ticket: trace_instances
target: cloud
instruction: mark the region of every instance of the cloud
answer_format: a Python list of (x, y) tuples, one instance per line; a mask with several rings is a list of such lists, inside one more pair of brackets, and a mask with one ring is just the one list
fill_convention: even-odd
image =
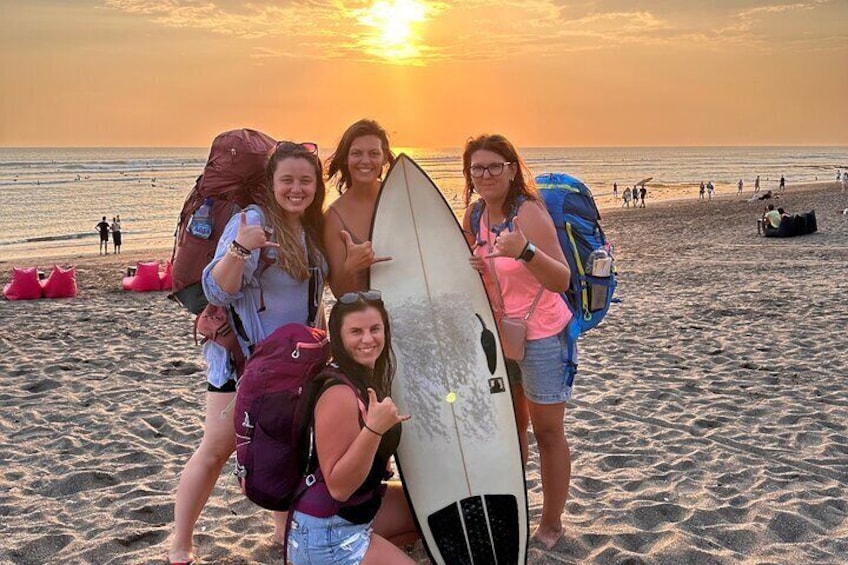
[[(569, 52), (618, 48), (625, 44), (717, 49), (746, 45), (761, 49), (771, 48), (770, 34), (781, 24), (789, 26), (797, 13), (810, 13), (825, 7), (846, 12), (831, 0), (802, 0), (791, 2), (752, 0), (717, 0), (708, 5), (694, 6), (674, 0), (523, 0), (494, 1), (490, 0), (304, 0), (239, 2), (235, 0), (105, 0), (105, 7), (149, 19), (157, 25), (224, 35), (250, 42), (255, 57), (305, 57), (392, 62), (387, 53), (396, 53), (395, 63), (416, 64), (447, 60), (470, 61), (505, 59), (523, 56), (554, 56)], [(392, 43), (386, 5), (419, 4), (423, 8), (412, 23), (406, 42)], [(813, 48), (809, 33), (782, 33), (782, 45), (797, 40), (800, 48)], [(821, 36), (839, 35), (839, 29)]]

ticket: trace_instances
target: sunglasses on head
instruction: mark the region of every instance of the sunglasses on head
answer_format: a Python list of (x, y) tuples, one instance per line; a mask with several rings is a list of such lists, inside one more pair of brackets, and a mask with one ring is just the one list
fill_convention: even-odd
[(367, 291), (352, 292), (346, 293), (337, 299), (341, 304), (348, 305), (356, 303), (358, 301), (362, 300), (370, 302), (373, 301), (378, 301), (382, 299), (382, 293), (378, 290), (365, 290)]
[(281, 141), (276, 144), (276, 150), (292, 151), (303, 150), (311, 154), (316, 155), (318, 154), (318, 147), (317, 143), (311, 142), (303, 142)]

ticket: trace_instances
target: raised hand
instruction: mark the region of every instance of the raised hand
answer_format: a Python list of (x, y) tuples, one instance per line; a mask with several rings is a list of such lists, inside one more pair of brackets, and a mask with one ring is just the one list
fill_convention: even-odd
[(494, 239), (494, 251), (486, 255), (486, 258), (507, 257), (518, 258), (528, 243), (519, 225), (517, 216), (512, 222), (513, 230), (508, 232), (503, 231)]
[(349, 232), (345, 230), (341, 230), (340, 234), (345, 246), (346, 252), (345, 265), (351, 271), (358, 272), (368, 269), (372, 264), (380, 262), (389, 261), (393, 258), (386, 256), (376, 256), (374, 252), (370, 241), (366, 241), (360, 244), (354, 243)]
[(409, 420), (412, 416), (399, 414), (398, 409), (390, 397), (386, 397), (382, 401), (378, 401), (375, 391), (371, 388), (367, 389), (369, 400), (365, 424), (368, 428), (381, 435), (398, 423)]
[(254, 225), (248, 224), (245, 211), (240, 211), (240, 221), (237, 234), (235, 240), (238, 244), (252, 251), (256, 249), (268, 247), (279, 247), (279, 243), (267, 241), (267, 234), (263, 225)]

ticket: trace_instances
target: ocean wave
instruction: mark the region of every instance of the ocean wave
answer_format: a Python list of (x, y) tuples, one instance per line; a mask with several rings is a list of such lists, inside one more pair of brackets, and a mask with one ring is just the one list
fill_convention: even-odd
[(31, 237), (12, 240), (0, 241), (0, 246), (25, 244), (30, 243), (55, 242), (68, 241), (99, 237), (98, 233), (72, 233), (72, 234), (40, 236)]
[(64, 171), (79, 172), (95, 172), (142, 171), (160, 172), (165, 171), (182, 170), (193, 167), (200, 169), (204, 166), (204, 162), (178, 161), (102, 161), (95, 163), (76, 163), (54, 164), (53, 168)]

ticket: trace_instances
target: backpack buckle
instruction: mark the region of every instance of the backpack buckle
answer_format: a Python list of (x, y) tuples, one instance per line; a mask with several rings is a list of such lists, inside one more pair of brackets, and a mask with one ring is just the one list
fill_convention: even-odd
[(310, 474), (305, 477), (305, 483), (307, 487), (311, 487), (313, 485), (317, 482), (317, 479), (314, 474)]

